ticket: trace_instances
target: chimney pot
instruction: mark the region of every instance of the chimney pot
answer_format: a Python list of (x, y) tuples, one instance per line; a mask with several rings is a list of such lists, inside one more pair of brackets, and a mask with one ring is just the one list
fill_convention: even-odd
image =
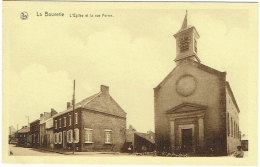
[(101, 85), (101, 92), (105, 93), (109, 93), (109, 87), (104, 85)]
[(70, 102), (67, 102), (67, 110), (70, 106)]

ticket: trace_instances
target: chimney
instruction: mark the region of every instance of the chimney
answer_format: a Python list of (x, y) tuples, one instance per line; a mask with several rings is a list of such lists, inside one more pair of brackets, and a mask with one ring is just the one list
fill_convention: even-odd
[(109, 92), (109, 87), (104, 85), (101, 85), (101, 92), (108, 94)]
[(41, 113), (40, 116), (41, 117), (44, 115)]
[(56, 114), (58, 113), (52, 108), (51, 109), (51, 117), (55, 115)]
[(70, 106), (70, 102), (67, 102), (67, 110)]

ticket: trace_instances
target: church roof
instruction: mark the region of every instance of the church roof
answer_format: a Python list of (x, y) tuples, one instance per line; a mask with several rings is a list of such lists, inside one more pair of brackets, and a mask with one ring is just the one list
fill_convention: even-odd
[(226, 81), (226, 87), (229, 94), (235, 106), (238, 111), (239, 114), (240, 112), (240, 111), (235, 99), (234, 95), (231, 89), (229, 82)]
[(188, 62), (188, 61), (192, 63), (191, 64), (199, 69), (201, 69), (201, 70), (214, 75), (219, 76), (225, 76), (226, 74), (226, 72), (222, 72), (215, 69), (207, 66), (195, 61), (191, 60), (186, 60), (186, 61), (180, 62), (180, 64), (173, 69), (159, 84), (158, 86), (153, 89), (156, 90), (160, 88), (172, 75), (172, 74), (179, 65), (184, 62)]

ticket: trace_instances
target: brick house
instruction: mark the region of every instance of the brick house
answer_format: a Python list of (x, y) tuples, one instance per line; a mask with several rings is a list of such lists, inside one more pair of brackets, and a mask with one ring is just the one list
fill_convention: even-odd
[(67, 110), (57, 114), (53, 118), (54, 147), (72, 150), (73, 148), (73, 127), (72, 123), (74, 122), (75, 141), (75, 151), (98, 151), (109, 152), (111, 151), (120, 152), (125, 142), (126, 116), (125, 112), (116, 102), (109, 94), (109, 87), (101, 85), (101, 91), (85, 99), (80, 102), (75, 104), (75, 113), (73, 117), (73, 108), (68, 101), (67, 106)]
[(187, 21), (187, 13), (181, 28), (174, 36), (176, 39), (176, 66), (154, 90), (155, 129), (155, 139), (158, 151), (171, 151), (174, 149), (182, 149), (191, 152), (193, 151), (206, 153), (213, 152), (217, 155), (225, 155), (236, 150), (237, 146), (241, 145), (239, 131), (239, 115), (240, 111), (237, 104), (233, 93), (229, 84), (226, 79), (226, 72), (222, 72), (202, 64), (197, 54), (197, 42), (199, 35), (194, 26), (188, 26)]
[(18, 144), (17, 142), (18, 146), (26, 146), (27, 142), (28, 142), (28, 138), (30, 130), (31, 129), (27, 126), (23, 126), (20, 130), (18, 130), (17, 134)]
[(30, 137), (29, 135), (31, 145), (33, 146), (31, 147), (37, 147), (42, 146), (44, 140), (45, 130), (44, 125), (43, 127), (43, 122), (47, 119), (51, 117), (51, 113), (47, 112), (44, 112), (44, 114), (40, 114), (40, 118), (30, 123)]
[(51, 113), (49, 112), (44, 112), (44, 114), (41, 114), (39, 126), (40, 126), (40, 146), (43, 147), (47, 146), (46, 140), (47, 142), (47, 137), (45, 125), (45, 121), (50, 118), (51, 118)]
[(52, 118), (56, 113), (57, 115), (57, 111), (56, 111), (52, 108), (50, 113), (47, 113), (45, 112), (43, 117), (41, 117), (40, 124), (40, 138), (41, 138), (40, 142), (40, 146), (43, 147), (49, 147), (53, 148), (53, 118)]
[(38, 119), (34, 120), (34, 121), (30, 123), (30, 142), (32, 147), (36, 147), (40, 146), (40, 121), (41, 120)]

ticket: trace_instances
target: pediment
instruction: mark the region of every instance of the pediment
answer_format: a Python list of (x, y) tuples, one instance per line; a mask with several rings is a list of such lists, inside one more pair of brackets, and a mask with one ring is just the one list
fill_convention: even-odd
[(178, 105), (167, 111), (166, 112), (167, 114), (180, 113), (185, 112), (196, 111), (201, 110), (199, 111), (206, 110), (207, 108), (207, 106), (200, 105), (192, 103), (183, 103), (179, 105)]

